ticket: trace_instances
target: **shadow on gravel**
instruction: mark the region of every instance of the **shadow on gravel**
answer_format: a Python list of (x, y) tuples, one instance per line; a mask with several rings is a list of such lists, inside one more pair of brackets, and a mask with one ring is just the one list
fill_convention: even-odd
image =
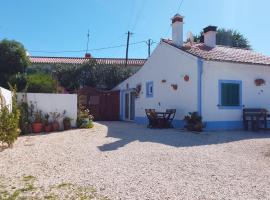
[(188, 132), (184, 132), (176, 129), (149, 129), (144, 126), (138, 125), (134, 123), (124, 122), (99, 122), (99, 123), (108, 127), (107, 137), (119, 139), (117, 141), (97, 147), (102, 151), (112, 151), (122, 147), (134, 141), (158, 143), (171, 146), (178, 147), (188, 147), (197, 146), (226, 143), (243, 140), (254, 139), (266, 138), (270, 138), (270, 132), (252, 132), (242, 131), (204, 132), (200, 134), (196, 134)]

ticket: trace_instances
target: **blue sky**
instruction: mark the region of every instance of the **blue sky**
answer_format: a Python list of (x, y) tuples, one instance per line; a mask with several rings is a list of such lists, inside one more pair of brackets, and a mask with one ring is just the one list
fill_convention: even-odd
[[(90, 53), (95, 57), (125, 57), (125, 47), (111, 49), (95, 50), (91, 50), (105, 47), (122, 45), (126, 43), (126, 32), (129, 30), (133, 32), (130, 42), (133, 43), (144, 41), (150, 38), (156, 42), (160, 42), (160, 38), (171, 38), (170, 18), (175, 14), (182, 0), (67, 0), (0, 0), (0, 38), (14, 39), (23, 43), (32, 55), (53, 56), (84, 56), (84, 52), (61, 52), (57, 53), (31, 52), (32, 51), (78, 51), (86, 49), (86, 35), (89, 28), (90, 32), (90, 40), (89, 45)], [(206, 25), (215, 25), (219, 27), (236, 29), (242, 33), (249, 39), (253, 49), (262, 53), (270, 56), (270, 47), (268, 38), (270, 34), (270, 15), (269, 10), (270, 4), (270, 0), (183, 0), (179, 13), (185, 16), (184, 35), (186, 37), (188, 31), (198, 34)], [(130, 50), (129, 57), (147, 57), (147, 46), (144, 42), (130, 46)]]

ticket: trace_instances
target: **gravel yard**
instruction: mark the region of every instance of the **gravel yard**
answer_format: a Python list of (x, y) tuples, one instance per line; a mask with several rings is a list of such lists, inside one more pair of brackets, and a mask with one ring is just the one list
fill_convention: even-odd
[(30, 198), (37, 199), (121, 199), (125, 200), (134, 199), (142, 200), (175, 199), (270, 199), (270, 133), (234, 132), (208, 132), (200, 134), (188, 133), (177, 130), (152, 130), (132, 123), (118, 122), (103, 122), (96, 123), (94, 129), (84, 130), (73, 130), (45, 135), (25, 136), (19, 138), (12, 149), (7, 149), (0, 151), (0, 200), (2, 195), (18, 197), (25, 195), (26, 199)]

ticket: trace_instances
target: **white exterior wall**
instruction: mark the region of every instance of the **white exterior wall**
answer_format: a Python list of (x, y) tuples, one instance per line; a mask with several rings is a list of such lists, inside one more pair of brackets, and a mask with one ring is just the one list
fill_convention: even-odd
[[(254, 65), (242, 64), (223, 62), (210, 62), (204, 61), (203, 69), (202, 82), (202, 113), (204, 121), (242, 121), (242, 109), (221, 109), (217, 106), (219, 102), (219, 89), (218, 80), (233, 80), (242, 81), (242, 102), (245, 107), (254, 108), (267, 108), (270, 112), (270, 66)], [(263, 86), (256, 86), (253, 81), (258, 78), (263, 78), (267, 83)]]
[[(57, 94), (37, 93), (27, 93), (27, 97), (26, 98), (29, 105), (30, 105), (31, 101), (40, 110), (44, 113), (57, 112), (62, 114), (65, 109), (66, 113), (65, 115), (73, 119), (72, 120), (71, 123), (74, 128), (76, 126), (77, 114), (77, 94)], [(18, 101), (20, 101), (23, 97), (24, 93), (18, 93)], [(59, 122), (62, 129), (62, 123), (63, 117)]]
[[(136, 88), (137, 84), (141, 83), (142, 87), (140, 97), (135, 99), (135, 117), (146, 117), (145, 113), (145, 109), (150, 108), (159, 111), (164, 111), (167, 109), (177, 109), (175, 120), (183, 120), (183, 118), (188, 112), (197, 111), (197, 86), (198, 82), (197, 65), (197, 58), (190, 55), (168, 44), (161, 42), (154, 51), (146, 63), (137, 73), (119, 85), (116, 89), (125, 90), (127, 82), (129, 84), (129, 88)], [(146, 82), (148, 82), (152, 80), (154, 84), (153, 91), (153, 98), (146, 98)], [(170, 84), (178, 84), (178, 90), (173, 90)], [(184, 76), (187, 75), (191, 78), (188, 82), (184, 81)], [(162, 83), (161, 80), (166, 80), (166, 83)]]
[[(4, 99), (4, 105), (8, 106), (11, 111), (12, 103), (12, 92), (4, 88), (0, 87), (1, 93), (3, 95)], [(0, 103), (1, 105), (1, 101)]]

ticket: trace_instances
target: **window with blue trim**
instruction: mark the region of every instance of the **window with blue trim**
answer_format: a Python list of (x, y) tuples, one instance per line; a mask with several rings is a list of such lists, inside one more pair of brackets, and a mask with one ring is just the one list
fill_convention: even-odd
[(153, 97), (153, 82), (147, 82), (146, 85), (146, 97)]
[(219, 106), (222, 108), (242, 108), (242, 83), (241, 81), (225, 80), (220, 80), (219, 83)]

